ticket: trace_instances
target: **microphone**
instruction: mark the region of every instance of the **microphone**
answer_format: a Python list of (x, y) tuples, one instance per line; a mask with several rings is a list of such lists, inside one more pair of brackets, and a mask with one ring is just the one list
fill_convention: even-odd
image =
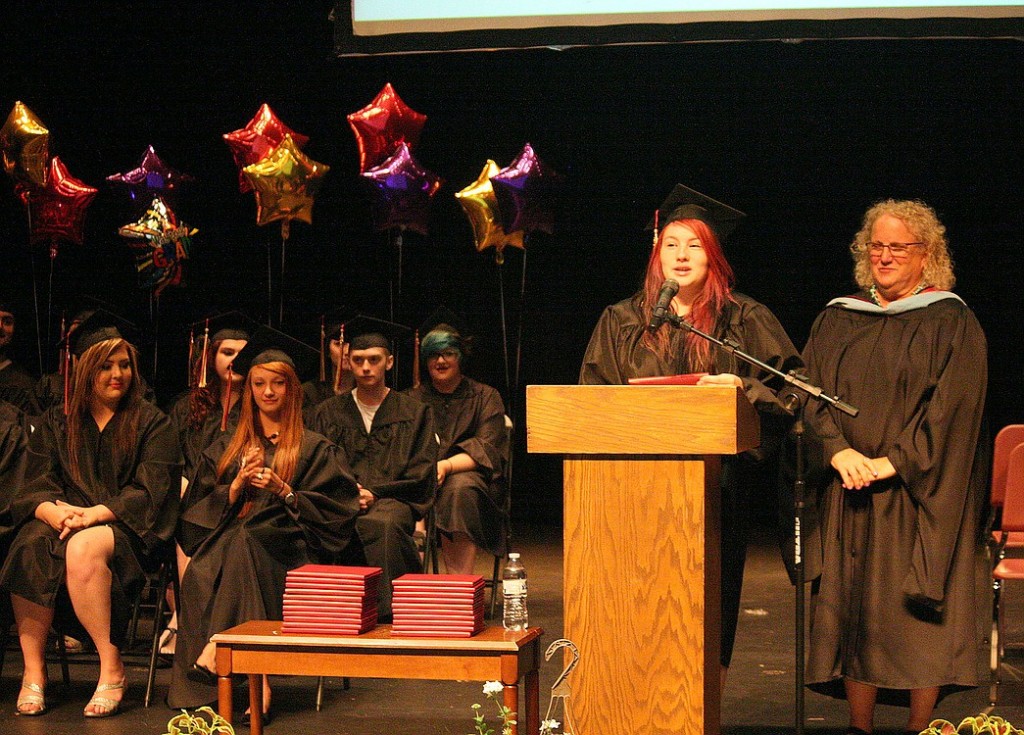
[(679, 286), (678, 282), (672, 279), (668, 279), (663, 282), (660, 290), (659, 295), (648, 326), (648, 331), (653, 332), (657, 330), (666, 320), (667, 311), (670, 303), (679, 290)]

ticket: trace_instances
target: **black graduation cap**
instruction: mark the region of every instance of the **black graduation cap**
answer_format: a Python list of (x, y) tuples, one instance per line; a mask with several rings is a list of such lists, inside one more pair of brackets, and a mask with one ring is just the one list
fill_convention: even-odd
[(104, 308), (98, 308), (85, 317), (67, 337), (67, 341), (71, 351), (76, 357), (80, 357), (89, 348), (105, 340), (121, 338), (133, 343), (138, 339), (138, 329), (132, 322)]
[(192, 323), (191, 328), (194, 335), (200, 336), (209, 328), (209, 339), (211, 343), (227, 339), (240, 340), (249, 340), (258, 329), (260, 325), (240, 311), (235, 310), (214, 314)]
[(344, 322), (344, 332), (345, 340), (350, 346), (350, 350), (360, 350), (375, 347), (383, 347), (394, 355), (397, 343), (412, 336), (413, 330), (406, 326), (389, 321), (363, 315), (358, 315)]
[(300, 381), (310, 378), (315, 371), (318, 354), (314, 348), (278, 330), (260, 325), (244, 347), (236, 356), (232, 364), (232, 371), (241, 374), (246, 374), (252, 366), (280, 361), (290, 365), (295, 369)]
[(653, 217), (648, 223), (646, 229), (657, 230), (675, 221), (682, 219), (696, 219), (704, 222), (710, 226), (720, 241), (724, 241), (733, 231), (746, 215), (738, 210), (681, 184), (677, 183), (658, 209), (657, 223)]

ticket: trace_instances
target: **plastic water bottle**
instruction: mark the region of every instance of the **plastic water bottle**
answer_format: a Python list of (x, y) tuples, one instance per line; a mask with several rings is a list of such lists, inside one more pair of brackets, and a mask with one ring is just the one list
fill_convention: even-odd
[(525, 568), (521, 562), (519, 553), (509, 553), (508, 562), (504, 568), (502, 577), (503, 597), (503, 625), (506, 630), (515, 631), (525, 630), (528, 626), (527, 591), (527, 576)]

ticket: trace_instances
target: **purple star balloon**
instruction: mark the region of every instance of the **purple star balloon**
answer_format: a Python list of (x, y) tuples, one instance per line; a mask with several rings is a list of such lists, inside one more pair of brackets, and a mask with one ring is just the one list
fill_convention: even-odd
[(193, 177), (170, 168), (160, 159), (151, 144), (146, 150), (137, 168), (123, 173), (111, 175), (105, 178), (112, 183), (125, 185), (128, 189), (130, 195), (133, 200), (141, 196), (147, 200), (155, 194), (165, 195), (177, 189), (186, 182), (192, 181)]
[(549, 234), (553, 232), (555, 216), (555, 200), (562, 183), (562, 177), (539, 159), (530, 144), (526, 143), (523, 149), (508, 167), (502, 169), (490, 179), (497, 201), (503, 227), (506, 232), (524, 231), (528, 233), (539, 230)]
[(406, 143), (401, 143), (395, 153), (378, 166), (370, 169), (361, 174), (372, 187), (374, 194), (373, 202), (375, 226), (379, 231), (397, 227), (414, 231), (424, 235), (429, 233), (429, 211), (432, 198), (443, 183), (441, 178), (421, 166), (413, 157)]

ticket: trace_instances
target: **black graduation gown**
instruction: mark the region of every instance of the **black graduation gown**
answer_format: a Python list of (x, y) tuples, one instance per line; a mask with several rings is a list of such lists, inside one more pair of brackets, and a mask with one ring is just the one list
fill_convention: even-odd
[(0, 401), (0, 564), (2, 564), (14, 525), (11, 509), (13, 497), (24, 482), (27, 460), (27, 440), (21, 424), (21, 413), (13, 405)]
[[(781, 380), (738, 359), (732, 354), (713, 346), (711, 350), (711, 373), (730, 373), (741, 377), (747, 397), (758, 411), (761, 422), (761, 446), (738, 457), (723, 457), (721, 479), (721, 563), (722, 619), (721, 664), (729, 666), (735, 637), (747, 543), (746, 500), (749, 493), (764, 492), (766, 486), (774, 487), (777, 450), (783, 434), (785, 413), (776, 397), (776, 391), (782, 387)], [(641, 342), (647, 326), (639, 307), (639, 297), (635, 296), (606, 308), (596, 326), (586, 351), (580, 373), (580, 384), (626, 384), (629, 378), (682, 374), (699, 371), (688, 363), (684, 353), (684, 332), (665, 325), (661, 329), (671, 329), (669, 358), (664, 360)], [(745, 295), (733, 292), (734, 301), (724, 309), (713, 331), (714, 337), (734, 340), (741, 350), (784, 373), (802, 367), (800, 357), (778, 320), (765, 306)]]
[[(208, 509), (221, 508), (217, 526), (195, 551), (182, 579), (177, 644), (168, 704), (174, 708), (191, 708), (214, 701), (217, 689), (188, 680), (187, 672), (213, 634), (250, 620), (282, 620), (284, 584), (287, 571), (307, 563), (332, 563), (350, 541), (354, 519), (359, 509), (356, 483), (344, 466), (337, 447), (318, 434), (307, 430), (303, 434), (299, 457), (290, 485), (298, 498), (297, 506), (292, 510), (271, 492), (258, 492), (246, 517), (237, 518), (244, 499), (228, 506), (228, 488), (237, 468), (230, 469), (222, 481), (216, 480), (216, 467), (231, 438), (225, 434), (202, 453), (194, 485), (188, 489), (184, 500), (186, 513), (194, 503), (204, 503)], [(265, 464), (272, 465), (275, 446), (265, 445)]]
[(115, 546), (111, 567), (113, 577), (111, 638), (117, 644), (122, 638), (132, 602), (145, 582), (145, 570), (154, 568), (174, 529), (179, 504), (181, 460), (173, 426), (166, 415), (149, 402), (140, 403), (137, 440), (132, 452), (126, 457), (115, 457), (114, 437), (117, 424), (124, 419), (124, 413), (116, 413), (101, 433), (90, 414), (82, 421), (82, 443), (78, 459), (82, 482), (73, 481), (68, 456), (66, 420), (59, 405), (48, 411), (29, 440), (27, 479), (12, 503), (12, 518), (18, 529), (0, 574), (0, 587), (42, 606), (54, 608), (66, 575), (64, 554), (67, 545), (50, 526), (34, 518), (35, 509), (43, 502), (61, 500), (76, 506), (106, 505), (118, 519), (108, 524), (113, 530)]
[(434, 507), (437, 529), (447, 533), (461, 532), (468, 535), (476, 545), (494, 555), (505, 554), (504, 512), (507, 489), (505, 475), (509, 450), (503, 403), (498, 390), (464, 376), (456, 389), (450, 394), (439, 393), (429, 381), (409, 390), (409, 394), (430, 406), (440, 441), (438, 460), (462, 453), (468, 454), (477, 463), (477, 469), (448, 475), (437, 491)]
[(357, 518), (356, 528), (364, 559), (350, 558), (345, 560), (354, 563), (363, 562), (383, 569), (378, 607), (381, 616), (386, 619), (391, 615), (391, 581), (402, 574), (422, 571), (422, 565), (413, 537), (415, 520), (424, 516), (433, 501), (436, 485), (437, 440), (429, 407), (414, 398), (391, 390), (379, 406), (368, 434), (352, 393), (332, 397), (320, 405), (314, 414), (313, 427), (340, 447), (343, 455), (357, 480), (377, 497), (373, 505)]
[[(12, 362), (0, 370), (0, 399), (10, 403), (23, 412), (29, 414), (39, 414), (39, 409), (34, 398), (33, 392), (35, 380), (25, 369), (15, 362)], [(0, 357), (0, 363), (6, 358)]]
[(809, 578), (821, 572), (814, 589), (807, 680), (814, 690), (842, 697), (842, 677), (880, 687), (879, 701), (906, 704), (907, 688), (974, 686), (979, 682), (981, 599), (976, 593), (975, 559), (977, 525), (984, 494), (979, 463), (975, 461), (986, 390), (986, 340), (972, 311), (949, 292), (932, 292), (902, 299), (883, 309), (857, 296), (832, 302), (816, 319), (804, 355), (811, 380), (860, 409), (855, 419), (812, 403), (806, 414), (822, 444), (822, 457), (827, 463), (837, 451), (850, 447), (870, 457), (889, 457), (898, 475), (862, 490), (845, 491), (834, 471), (822, 493), (820, 535), (809, 548), (822, 547), (818, 555), (808, 555)]

